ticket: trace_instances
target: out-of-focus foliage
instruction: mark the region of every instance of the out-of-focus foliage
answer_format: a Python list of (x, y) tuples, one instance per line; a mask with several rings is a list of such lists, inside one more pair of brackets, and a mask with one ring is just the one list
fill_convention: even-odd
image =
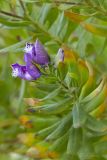
[[(0, 156), (1, 160), (10, 159), (33, 159), (39, 157), (42, 159), (50, 158), (69, 160), (78, 160), (76, 159), (84, 160), (88, 159), (93, 160), (107, 160), (107, 113), (106, 108), (107, 104), (106, 100), (107, 94), (107, 84), (106, 80), (107, 62), (106, 64), (107, 56), (107, 0), (78, 0), (72, 1), (31, 0), (0, 0), (0, 92)], [(34, 42), (36, 38), (39, 38), (51, 56), (53, 58), (60, 46), (65, 49), (65, 62), (68, 66), (68, 74), (62, 73), (61, 66), (58, 72), (60, 79), (51, 71), (50, 77), (43, 77), (34, 82), (26, 82), (17, 78), (17, 79), (12, 78), (10, 65), (16, 61), (22, 63), (23, 61), (23, 49), (26, 42)], [(37, 113), (29, 114), (26, 112), (27, 108), (25, 104), (32, 107), (30, 111), (36, 110)], [(39, 105), (39, 109), (34, 107)]]

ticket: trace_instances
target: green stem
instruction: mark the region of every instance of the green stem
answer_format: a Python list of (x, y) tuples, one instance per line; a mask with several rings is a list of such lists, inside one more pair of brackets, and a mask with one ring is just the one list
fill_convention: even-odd
[(25, 90), (25, 80), (22, 80), (20, 90), (18, 102), (18, 113), (20, 114), (22, 109), (21, 108), (22, 106), (21, 105), (24, 94)]
[(60, 4), (73, 5), (82, 5), (82, 3), (78, 2), (79, 3), (73, 2), (60, 1), (55, 0), (54, 3), (59, 4)]
[[(57, 5), (60, 4), (71, 5), (75, 6), (73, 5), (82, 5), (82, 3), (80, 2), (76, 3), (78, 2), (73, 2), (61, 1), (55, 0), (51, 0), (46, 3), (49, 3), (53, 3)], [(45, 1), (47, 0), (43, 1), (44, 0), (40, 1), (41, 0), (35, 2), (36, 3), (45, 3), (47, 2)]]
[(58, 83), (62, 85), (62, 87), (66, 89), (67, 91), (69, 89), (62, 81), (58, 79)]

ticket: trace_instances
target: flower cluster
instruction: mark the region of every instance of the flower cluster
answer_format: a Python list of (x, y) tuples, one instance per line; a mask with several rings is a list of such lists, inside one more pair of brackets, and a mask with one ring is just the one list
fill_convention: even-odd
[[(27, 43), (25, 48), (24, 49), (25, 52), (24, 57), (25, 65), (21, 65), (17, 63), (13, 64), (12, 65), (12, 76), (15, 77), (19, 77), (25, 80), (29, 80), (30, 81), (35, 80), (41, 76), (42, 74), (39, 68), (38, 69), (38, 65), (43, 66), (41, 67), (46, 66), (50, 63), (50, 57), (44, 47), (38, 39), (37, 39), (35, 43), (34, 44), (30, 43)], [(62, 61), (64, 61), (64, 53), (62, 49), (60, 48), (56, 56), (55, 61), (55, 67), (57, 67), (58, 63)]]

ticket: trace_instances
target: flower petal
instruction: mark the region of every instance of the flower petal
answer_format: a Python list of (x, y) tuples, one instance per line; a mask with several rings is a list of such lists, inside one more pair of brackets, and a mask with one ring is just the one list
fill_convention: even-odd
[(19, 76), (20, 74), (20, 65), (18, 63), (10, 65), (12, 66), (12, 76), (15, 77)]
[[(35, 75), (33, 77), (32, 74), (29, 73), (29, 71), (27, 70), (27, 66), (23, 66), (18, 64), (17, 62), (16, 64), (12, 64), (12, 69), (14, 70), (12, 71), (12, 76), (14, 76), (14, 77), (19, 77), (23, 79), (31, 81), (31, 80), (34, 80), (37, 79), (39, 76), (38, 76), (38, 73), (37, 70), (35, 69)], [(36, 67), (35, 67), (36, 68)], [(34, 74), (34, 73), (33, 74)], [(37, 75), (36, 74), (37, 74)], [(40, 74), (39, 75), (40, 75)]]
[(55, 58), (55, 67), (57, 67), (59, 63), (64, 61), (64, 51), (61, 47), (58, 51), (58, 52)]
[(26, 67), (29, 74), (35, 79), (39, 78), (41, 75), (41, 73), (39, 69), (36, 65), (36, 63), (34, 66), (33, 62), (34, 63), (30, 54), (26, 53), (25, 55), (25, 59), (24, 57), (26, 63)]
[(33, 62), (32, 57), (32, 55), (28, 53), (25, 53), (24, 58), (25, 63), (27, 64), (31, 64)]
[(32, 58), (34, 61), (35, 62), (38, 64), (42, 65), (46, 65), (49, 64), (50, 60), (50, 58), (47, 52), (44, 47), (38, 39), (37, 39), (34, 45), (34, 46), (33, 50), (32, 55), (33, 53)]

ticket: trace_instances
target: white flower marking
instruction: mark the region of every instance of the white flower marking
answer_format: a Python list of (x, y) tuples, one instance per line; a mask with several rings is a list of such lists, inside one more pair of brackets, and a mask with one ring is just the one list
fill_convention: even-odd
[(24, 49), (25, 52), (30, 52), (32, 49), (33, 45), (30, 43), (26, 43), (26, 47)]
[(18, 75), (18, 71), (19, 73), (18, 68), (14, 68), (16, 69), (13, 69), (12, 74), (12, 76), (16, 78)]

